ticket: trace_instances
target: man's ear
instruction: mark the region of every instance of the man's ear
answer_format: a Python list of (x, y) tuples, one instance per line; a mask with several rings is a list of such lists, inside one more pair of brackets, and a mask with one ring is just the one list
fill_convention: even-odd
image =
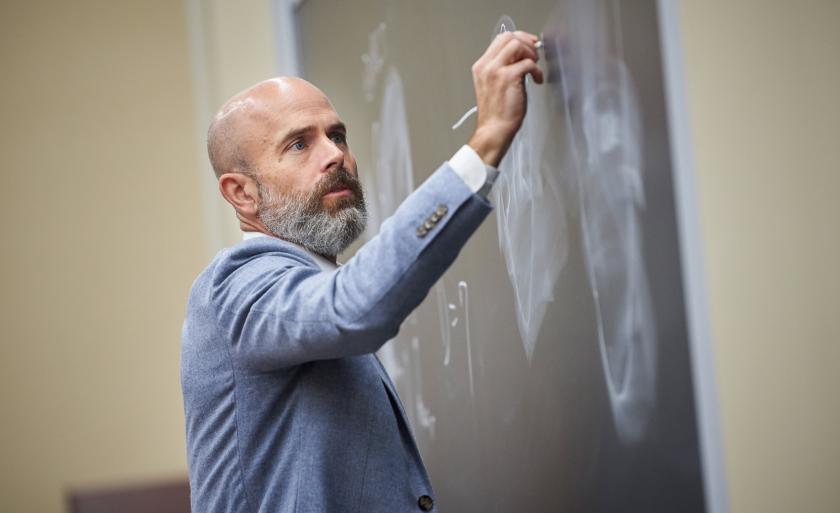
[(257, 184), (254, 178), (241, 173), (225, 173), (219, 177), (219, 189), (225, 200), (233, 206), (239, 216), (249, 218), (255, 218), (258, 216), (259, 204), (259, 196)]

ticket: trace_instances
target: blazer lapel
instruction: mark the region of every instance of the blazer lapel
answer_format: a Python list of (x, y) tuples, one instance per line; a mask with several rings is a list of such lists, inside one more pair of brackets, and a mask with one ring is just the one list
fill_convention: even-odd
[(398, 406), (402, 419), (406, 426), (409, 426), (408, 418), (398, 394), (396, 388), (386, 370), (376, 355), (377, 354), (372, 354), (376, 367), (388, 393), (390, 394), (394, 403)]

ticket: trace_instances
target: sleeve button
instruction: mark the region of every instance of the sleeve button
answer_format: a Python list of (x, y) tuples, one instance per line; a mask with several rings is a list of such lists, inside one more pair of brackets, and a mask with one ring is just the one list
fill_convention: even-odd
[(434, 507), (434, 501), (430, 496), (426, 495), (422, 495), (418, 500), (418, 505), (421, 510), (426, 512), (431, 511)]

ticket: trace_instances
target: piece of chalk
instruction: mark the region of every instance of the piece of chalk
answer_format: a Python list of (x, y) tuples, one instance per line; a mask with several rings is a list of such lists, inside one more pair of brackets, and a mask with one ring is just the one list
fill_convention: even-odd
[(471, 116), (477, 112), (477, 106), (474, 106), (467, 111), (452, 127), (452, 130), (456, 130), (458, 128)]

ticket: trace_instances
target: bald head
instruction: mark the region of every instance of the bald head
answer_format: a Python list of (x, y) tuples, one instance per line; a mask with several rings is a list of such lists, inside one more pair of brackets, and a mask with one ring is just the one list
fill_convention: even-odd
[(235, 173), (254, 174), (256, 170), (255, 165), (255, 158), (259, 151), (269, 142), (273, 133), (282, 128), (284, 111), (298, 104), (309, 102), (319, 102), (331, 105), (322, 91), (307, 81), (296, 77), (278, 77), (263, 81), (233, 96), (220, 109), (209, 126), (207, 142), (210, 161), (217, 178), (226, 173)]
[(236, 95), (226, 102), (214, 118), (208, 133), (208, 151), (222, 196), (234, 207), (242, 230), (259, 232), (292, 242), (332, 259), (363, 231), (366, 217), (363, 192), (358, 181), (357, 166), (347, 141), (347, 129), (327, 97), (318, 88), (299, 78), (281, 77), (261, 82)]

